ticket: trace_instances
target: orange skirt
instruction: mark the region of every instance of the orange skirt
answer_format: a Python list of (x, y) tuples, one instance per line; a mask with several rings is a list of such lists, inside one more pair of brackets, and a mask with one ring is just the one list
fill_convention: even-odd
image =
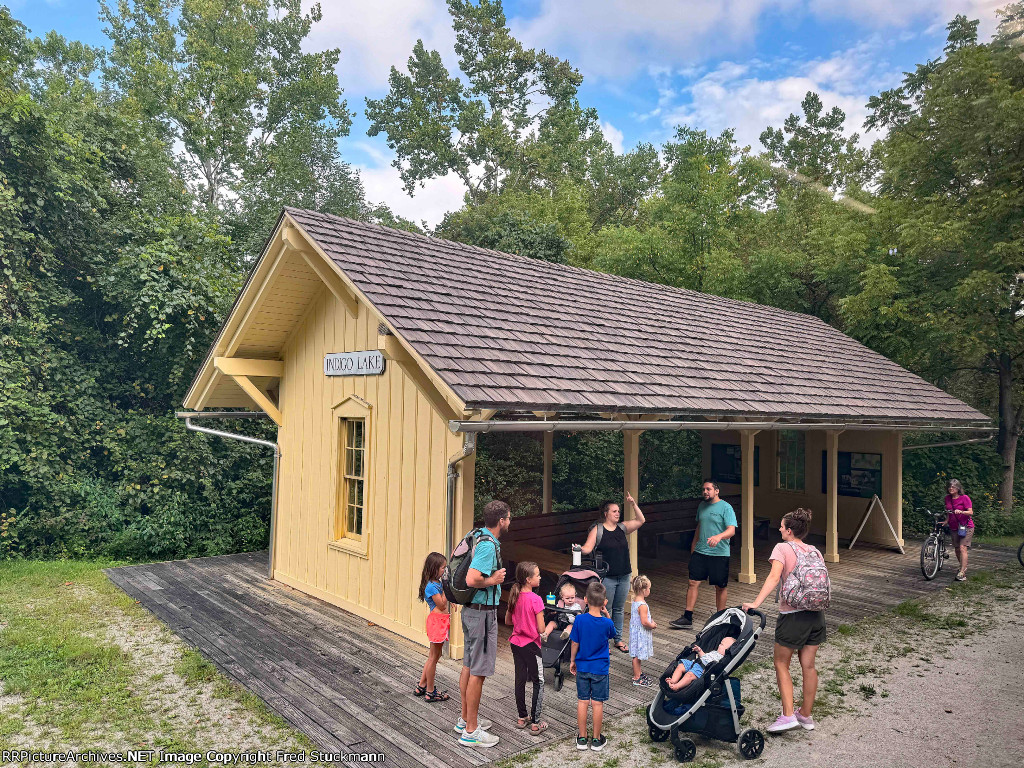
[(445, 613), (438, 613), (431, 610), (426, 619), (426, 631), (428, 639), (431, 643), (443, 643), (449, 639), (450, 615)]

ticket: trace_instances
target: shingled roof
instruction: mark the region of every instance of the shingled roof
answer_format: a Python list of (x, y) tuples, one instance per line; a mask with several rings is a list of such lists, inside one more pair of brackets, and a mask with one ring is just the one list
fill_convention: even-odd
[(696, 416), (743, 416), (960, 425), (989, 421), (984, 415), (814, 317), (760, 305), (512, 255), (289, 207), (286, 211), (372, 302), (395, 331), (407, 340), (469, 408), (541, 410), (572, 412), (666, 413)]

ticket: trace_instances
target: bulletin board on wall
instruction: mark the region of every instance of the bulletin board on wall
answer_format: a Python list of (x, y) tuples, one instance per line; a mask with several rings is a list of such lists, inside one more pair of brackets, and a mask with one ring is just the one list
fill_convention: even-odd
[[(837, 455), (838, 473), (838, 495), (863, 498), (870, 498), (875, 495), (882, 496), (882, 454), (839, 451)], [(827, 451), (822, 451), (822, 493), (827, 494), (828, 482), (827, 472), (828, 468)]]
[[(711, 448), (711, 479), (718, 483), (742, 484), (742, 457), (741, 446), (737, 444), (726, 444), (712, 443)], [(754, 483), (755, 487), (759, 485), (759, 447), (754, 445)]]

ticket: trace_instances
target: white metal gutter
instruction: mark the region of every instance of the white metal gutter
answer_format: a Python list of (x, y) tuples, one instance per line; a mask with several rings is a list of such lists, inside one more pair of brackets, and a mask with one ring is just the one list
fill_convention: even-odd
[(995, 427), (934, 425), (924, 424), (893, 424), (864, 422), (850, 423), (753, 421), (742, 422), (722, 421), (558, 421), (536, 420), (508, 421), (466, 421), (452, 420), (447, 424), (453, 433), (521, 432), (569, 432), (592, 431), (614, 432), (628, 430), (656, 431), (705, 430), (725, 431), (742, 430), (776, 431), (780, 430), (823, 431), (827, 430), (856, 431), (876, 430), (937, 432), (946, 431), (994, 431)]

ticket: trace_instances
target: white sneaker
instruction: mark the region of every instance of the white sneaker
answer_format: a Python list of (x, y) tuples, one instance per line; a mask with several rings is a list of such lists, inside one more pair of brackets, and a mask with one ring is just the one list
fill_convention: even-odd
[(460, 745), (486, 748), (490, 748), (498, 744), (500, 738), (489, 733), (482, 728), (478, 728), (476, 731), (471, 733), (464, 731), (459, 739)]
[[(454, 728), (455, 733), (463, 734), (467, 725), (465, 720), (460, 717)], [(489, 730), (492, 726), (492, 722), (483, 718), (478, 718), (478, 728), (485, 731)]]

